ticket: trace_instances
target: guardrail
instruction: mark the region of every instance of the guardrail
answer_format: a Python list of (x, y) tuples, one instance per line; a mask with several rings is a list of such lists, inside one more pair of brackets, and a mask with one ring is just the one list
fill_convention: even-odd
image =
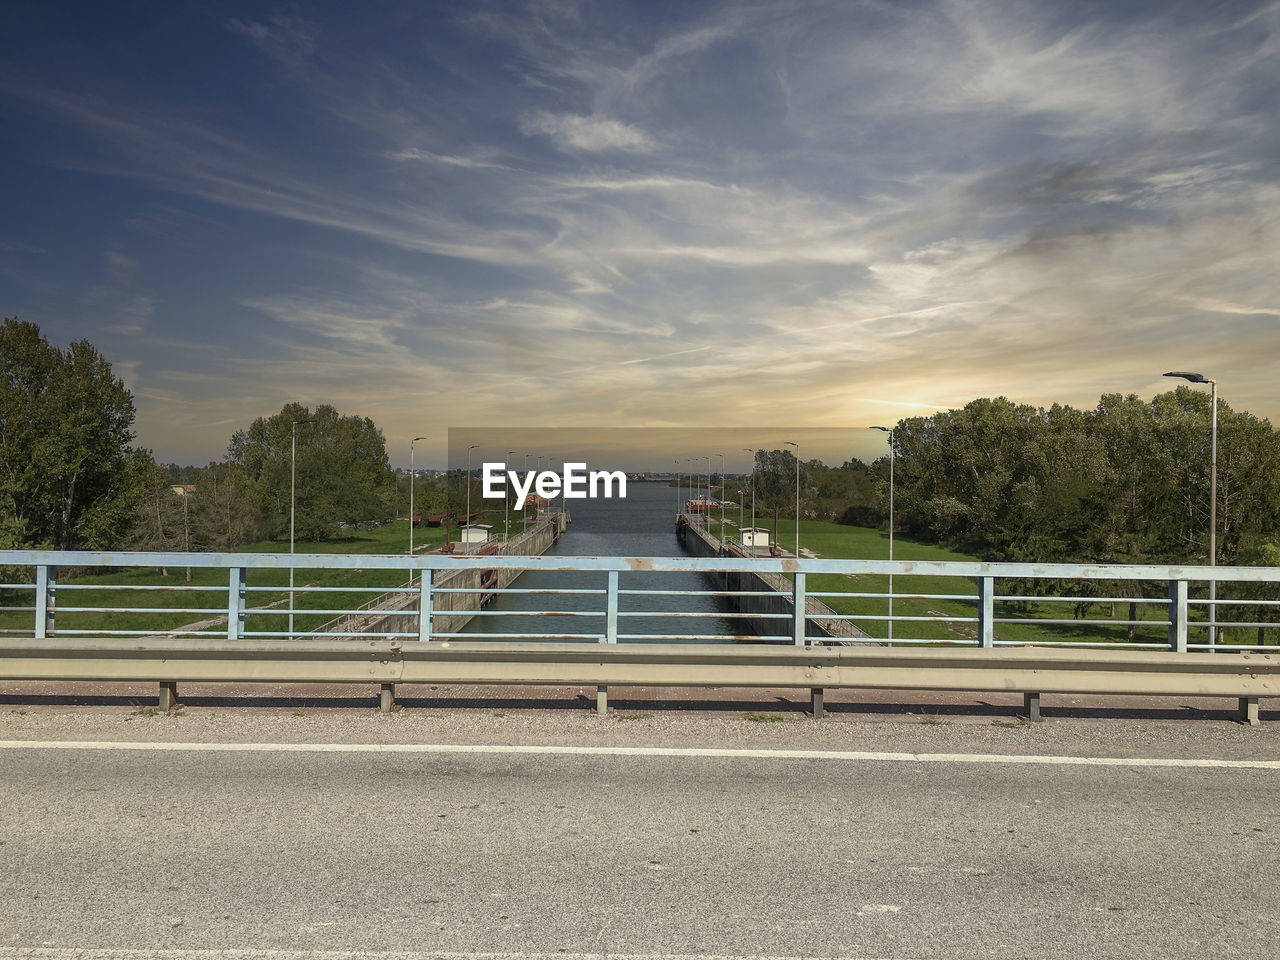
[[(1240, 697), (1245, 717), (1257, 719), (1257, 697), (1276, 695), (1277, 656), (1258, 656), (1267, 643), (1208, 643), (1209, 628), (1258, 631), (1259, 639), (1280, 639), (1280, 568), (1027, 564), (728, 557), (398, 556), (0, 551), (0, 631), (19, 639), (4, 641), (4, 676), (12, 678), (158, 678), (171, 699), (180, 678), (307, 680), (318, 663), (325, 680), (383, 683), (384, 707), (396, 682), (596, 682), (602, 699), (608, 682), (809, 686), (819, 714), (823, 686), (876, 686), (873, 658), (894, 657), (892, 687), (1022, 690), (1034, 714), (1040, 692), (1165, 692)], [(363, 610), (320, 607), (316, 597), (348, 602), (370, 594), (407, 598), (394, 613), (407, 627), (361, 633), (360, 640), (338, 641), (316, 629), (281, 630), (285, 616), (358, 616)], [(457, 597), (477, 594), (534, 605), (526, 609), (476, 609), (491, 624), (481, 631), (439, 630), (437, 622), (459, 622)], [(182, 591), (218, 596), (218, 605), (147, 606), (129, 598), (161, 599)], [(552, 586), (494, 586), (498, 570), (548, 573)], [(1090, 611), (1113, 603), (1156, 609), (1151, 619), (1091, 616)], [(867, 636), (836, 639), (822, 633), (817, 621), (834, 619), (868, 627)], [(761, 632), (697, 633), (687, 625), (717, 621), (752, 624)], [(197, 570), (199, 583), (157, 582), (164, 567)], [(699, 589), (672, 588), (661, 580), (667, 574), (705, 574)], [(473, 665), (489, 657), (499, 665), (478, 673), (446, 667), (465, 653)], [(893, 643), (876, 635), (891, 595), (895, 602)], [(308, 573), (291, 603), (281, 582), (290, 568)], [(513, 617), (536, 617), (547, 629), (501, 629)], [(746, 581), (778, 583), (784, 591), (733, 589)], [(365, 661), (400, 664), (386, 680)], [(164, 668), (132, 671), (154, 651)], [(123, 582), (103, 582), (102, 570), (130, 571)], [(1210, 622), (1210, 609), (1236, 611), (1244, 615)], [(293, 665), (264, 674), (260, 664), (277, 659)], [(51, 667), (47, 673), (15, 666), (36, 661)], [(899, 589), (891, 593), (878, 584), (891, 573)], [(826, 602), (820, 617), (811, 612), (812, 597)], [(1063, 604), (1071, 604), (1075, 617), (1052, 615)], [(1134, 640), (1106, 635), (1133, 628)], [(141, 618), (142, 624), (119, 625), (120, 617)], [(97, 602), (74, 603), (83, 590)], [(655, 597), (677, 609), (653, 609)], [(662, 623), (646, 632), (627, 625)], [(334, 664), (363, 663), (356, 673)], [(1207, 584), (1218, 585), (1211, 607)], [(424, 673), (408, 663), (432, 663)], [(742, 640), (769, 645), (745, 649)], [(106, 661), (125, 665), (115, 674)], [(688, 644), (681, 655), (671, 641)]]
[[(0, 551), (0, 632), (42, 638), (57, 636), (220, 636), (235, 640), (320, 636), (332, 629), (250, 629), (245, 622), (285, 624), (288, 615), (331, 618), (364, 614), (379, 601), (348, 609), (289, 602), (289, 589), (269, 579), (290, 569), (309, 572), (320, 582), (297, 586), (294, 598), (407, 595), (414, 601), (395, 612), (412, 620), (412, 629), (365, 632), (390, 639), (574, 640), (592, 642), (757, 640), (803, 645), (824, 640), (813, 631), (808, 599), (821, 597), (832, 610), (821, 617), (863, 625), (894, 623), (894, 645), (944, 644), (985, 648), (1028, 643), (1028, 639), (1001, 635), (1003, 630), (1042, 628), (1032, 642), (1065, 646), (1174, 650), (1264, 650), (1269, 643), (1208, 643), (1208, 628), (1257, 630), (1260, 639), (1280, 643), (1280, 568), (1143, 565), (1031, 564), (724, 557), (402, 556), (378, 555)], [(552, 607), (475, 611), (490, 620), (530, 615), (586, 624), (585, 630), (445, 632), (432, 628), (444, 596), (466, 594), (575, 600)], [(545, 571), (577, 582), (545, 587), (436, 586), (444, 572)], [(639, 633), (624, 629), (634, 618), (675, 622), (714, 618), (753, 621), (771, 628), (762, 633), (683, 633), (678, 629)], [(692, 572), (726, 579), (733, 574), (756, 574), (786, 590), (670, 589), (655, 575)], [(218, 606), (153, 606), (128, 602), (130, 597), (166, 594), (216, 595)], [(1155, 618), (1098, 617), (1089, 612), (1114, 603), (1157, 610)], [(649, 598), (712, 601), (721, 608), (660, 610), (643, 606)], [(152, 574), (162, 568), (190, 568), (217, 582), (175, 583)], [(129, 582), (105, 582), (86, 571), (133, 570)], [(1142, 638), (1117, 642), (1100, 634), (1129, 627), (1146, 632)], [(900, 589), (858, 589), (861, 582), (893, 575)], [(785, 600), (785, 609), (750, 610), (749, 599)], [(347, 583), (347, 578), (386, 570), (383, 584)], [(951, 611), (910, 612), (910, 601), (951, 605)], [(1247, 616), (1208, 620), (1211, 603), (1217, 611), (1241, 611)], [(141, 625), (111, 626), (113, 616), (147, 620)], [(886, 640), (870, 634), (840, 642), (880, 644)], [(1074, 617), (1044, 615), (1066, 603), (1074, 608)], [(91, 591), (99, 603), (75, 605), (80, 591)], [(899, 605), (891, 618), (878, 606), (891, 598)], [(1216, 599), (1207, 598), (1207, 584), (1218, 584)], [(172, 624), (188, 617), (204, 617), (201, 622)], [(949, 636), (925, 628), (942, 624)], [(252, 605), (255, 595), (275, 602)], [(941, 580), (942, 589), (923, 589)]]

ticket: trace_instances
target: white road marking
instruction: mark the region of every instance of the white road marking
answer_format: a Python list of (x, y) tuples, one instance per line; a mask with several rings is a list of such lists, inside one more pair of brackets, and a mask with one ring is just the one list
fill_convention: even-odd
[(891, 960), (891, 958), (846, 957), (755, 956), (594, 953), (470, 953), (444, 952), (287, 950), (279, 949), (177, 949), (169, 948), (146, 950), (95, 948), (0, 947), (0, 960)]
[(1246, 769), (1280, 770), (1280, 760), (1239, 760), (1204, 758), (1097, 757), (1058, 755), (1024, 755), (768, 749), (536, 745), (281, 743), (0, 740), (0, 749), (78, 750), (172, 752), (455, 754), (710, 758), (939, 763)]

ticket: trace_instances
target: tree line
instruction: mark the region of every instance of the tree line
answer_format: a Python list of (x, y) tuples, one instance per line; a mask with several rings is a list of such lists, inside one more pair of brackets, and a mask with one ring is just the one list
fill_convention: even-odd
[(383, 435), (370, 418), (341, 414), (331, 406), (286, 405), (278, 414), (258, 418), (230, 438), (225, 458), (202, 467), (160, 466), (149, 450), (133, 446), (135, 411), (132, 395), (95, 347), (85, 339), (62, 348), (48, 342), (35, 324), (7, 317), (0, 326), (0, 548), (62, 549), (229, 550), (254, 540), (287, 538), (289, 531), (290, 485), (296, 482), (296, 536), (303, 540), (329, 540), (348, 527), (394, 518), (399, 504), (397, 479), (389, 465)]
[[(1057, 562), (1156, 563), (1207, 563), (1209, 558), (1212, 405), (1207, 393), (1181, 387), (1145, 402), (1135, 395), (1105, 394), (1091, 411), (1058, 404), (1047, 409), (1012, 403), (1004, 398), (975, 400), (960, 409), (900, 421), (893, 430), (896, 527), (908, 535), (952, 545), (990, 560)], [(1219, 564), (1273, 563), (1280, 531), (1280, 436), (1268, 422), (1218, 401), (1217, 548)], [(881, 500), (888, 493), (887, 458), (874, 465)]]

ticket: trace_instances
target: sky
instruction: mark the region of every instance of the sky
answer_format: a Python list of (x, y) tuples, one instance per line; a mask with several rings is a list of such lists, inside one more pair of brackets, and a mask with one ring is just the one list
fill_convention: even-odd
[[(1174, 386), (1161, 372), (1192, 369), (1218, 379), (1223, 400), (1280, 424), (1280, 135), (1280, 4), (1192, 2), (593, 2), (77, 4), (8, 0), (0, 11), (0, 210), (0, 310), (37, 323), (53, 343), (90, 338), (135, 394), (137, 440), (162, 462), (203, 463), (223, 456), (230, 434), (293, 400), (370, 417), (383, 429), (393, 465), (405, 465), (414, 435), (420, 467), (444, 460), (447, 431), (471, 426), (856, 428), (963, 405), (977, 396), (1092, 408), (1103, 393), (1151, 395)], [(848, 457), (882, 454), (884, 434), (854, 430)]]

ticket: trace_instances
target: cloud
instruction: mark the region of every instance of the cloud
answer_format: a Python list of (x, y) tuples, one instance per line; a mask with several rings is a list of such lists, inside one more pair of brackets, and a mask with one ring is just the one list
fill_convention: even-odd
[(508, 170), (513, 169), (505, 165), (488, 161), (465, 156), (443, 155), (415, 148), (407, 148), (399, 150), (389, 151), (383, 154), (387, 159), (404, 162), (415, 161), (432, 164), (470, 169), (487, 169)]
[(616, 120), (592, 116), (538, 112), (522, 117), (519, 128), (527, 135), (544, 135), (550, 137), (560, 150), (597, 152), (610, 151), (651, 152), (656, 144), (644, 131)]

